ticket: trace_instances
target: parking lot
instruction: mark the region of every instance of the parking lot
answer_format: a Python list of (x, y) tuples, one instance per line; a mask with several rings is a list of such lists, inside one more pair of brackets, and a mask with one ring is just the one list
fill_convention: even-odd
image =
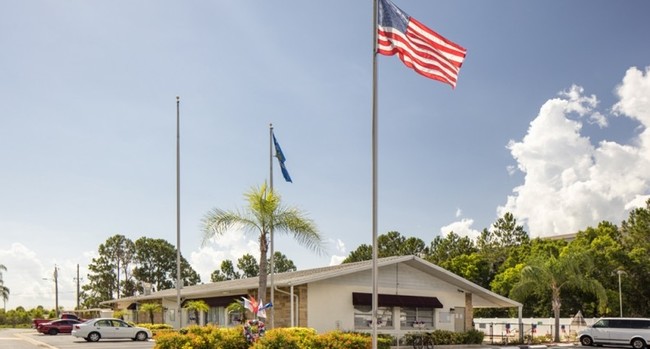
[(152, 340), (143, 341), (121, 340), (101, 340), (98, 342), (90, 343), (81, 338), (75, 338), (68, 334), (61, 334), (53, 336), (41, 334), (33, 330), (25, 330), (15, 333), (16, 336), (34, 345), (34, 348), (61, 349), (84, 349), (88, 348), (97, 349), (126, 348), (124, 349), (152, 349), (156, 343)]

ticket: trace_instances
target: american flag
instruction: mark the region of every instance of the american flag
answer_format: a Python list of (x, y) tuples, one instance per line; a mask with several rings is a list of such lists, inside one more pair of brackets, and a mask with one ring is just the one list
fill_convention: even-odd
[(390, 56), (397, 54), (405, 65), (423, 76), (449, 84), (455, 88), (459, 71), (466, 54), (466, 49), (448, 40), (408, 15), (388, 0), (378, 0), (378, 40), (377, 53)]

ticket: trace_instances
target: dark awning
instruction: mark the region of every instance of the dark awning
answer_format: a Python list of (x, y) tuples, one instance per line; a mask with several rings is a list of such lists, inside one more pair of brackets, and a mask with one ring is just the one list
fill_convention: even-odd
[[(443, 308), (442, 304), (436, 297), (414, 296), (401, 295), (379, 294), (378, 297), (378, 306), (383, 306), (390, 307), (394, 306), (405, 307), (420, 307), (439, 308)], [(359, 293), (353, 292), (352, 297), (353, 305), (372, 305), (372, 294), (368, 293)]]
[(126, 308), (129, 310), (136, 310), (137, 308), (137, 303), (132, 303)]

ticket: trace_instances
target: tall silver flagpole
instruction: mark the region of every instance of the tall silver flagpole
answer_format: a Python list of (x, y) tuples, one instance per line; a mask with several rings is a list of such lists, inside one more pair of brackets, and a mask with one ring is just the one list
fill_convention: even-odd
[(378, 251), (377, 241), (378, 233), (377, 203), (378, 195), (377, 175), (378, 145), (378, 129), (377, 106), (377, 63), (376, 59), (377, 51), (377, 34), (378, 12), (378, 5), (377, 0), (373, 0), (373, 36), (372, 34), (373, 41), (372, 45), (373, 49), (372, 56), (372, 147), (372, 349), (378, 349), (377, 336), (377, 325), (378, 320), (377, 316), (378, 304), (378, 267), (377, 263)]
[(177, 240), (177, 259), (176, 263), (177, 269), (176, 291), (177, 309), (177, 317), (178, 328), (182, 328), (181, 303), (181, 273), (180, 252), (181, 248), (180, 241), (180, 130), (180, 114), (179, 110), (180, 101), (180, 97), (177, 95), (177, 113), (176, 156), (177, 163), (176, 170), (177, 183), (176, 187), (177, 201), (177, 230), (176, 234)]
[[(274, 305), (274, 228), (271, 223), (270, 230), (270, 282), (271, 286), (270, 291), (270, 302)], [(269, 125), (270, 129), (270, 174), (269, 178), (271, 191), (273, 191), (273, 127), (272, 123)], [(270, 310), (270, 317), (271, 321), (270, 328), (273, 329), (274, 327), (274, 307), (273, 305)]]

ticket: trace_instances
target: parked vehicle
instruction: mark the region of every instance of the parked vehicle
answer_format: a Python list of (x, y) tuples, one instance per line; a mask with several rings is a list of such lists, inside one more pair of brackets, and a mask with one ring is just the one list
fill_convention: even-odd
[(583, 330), (578, 333), (578, 338), (583, 346), (601, 345), (605, 344), (616, 345), (631, 345), (633, 349), (641, 349), (645, 348), (647, 343), (650, 343), (650, 319), (644, 318), (602, 318), (592, 325)]
[(141, 341), (144, 341), (152, 337), (152, 333), (149, 329), (133, 326), (122, 320), (111, 318), (100, 318), (89, 320), (83, 323), (74, 325), (71, 333), (73, 337), (83, 338), (87, 341), (92, 342), (96, 342), (103, 338), (104, 339), (129, 339)]
[(82, 323), (80, 321), (72, 319), (61, 319), (39, 324), (37, 328), (37, 331), (44, 334), (52, 335), (56, 335), (59, 333), (71, 333), (73, 325)]
[[(61, 314), (59, 319), (64, 319), (76, 320), (80, 322), (84, 322), (85, 320), (80, 318), (76, 315), (72, 313), (64, 313), (62, 314)], [(32, 322), (32, 328), (34, 328), (38, 330), (39, 325), (47, 322), (51, 322), (58, 319), (33, 319)]]

